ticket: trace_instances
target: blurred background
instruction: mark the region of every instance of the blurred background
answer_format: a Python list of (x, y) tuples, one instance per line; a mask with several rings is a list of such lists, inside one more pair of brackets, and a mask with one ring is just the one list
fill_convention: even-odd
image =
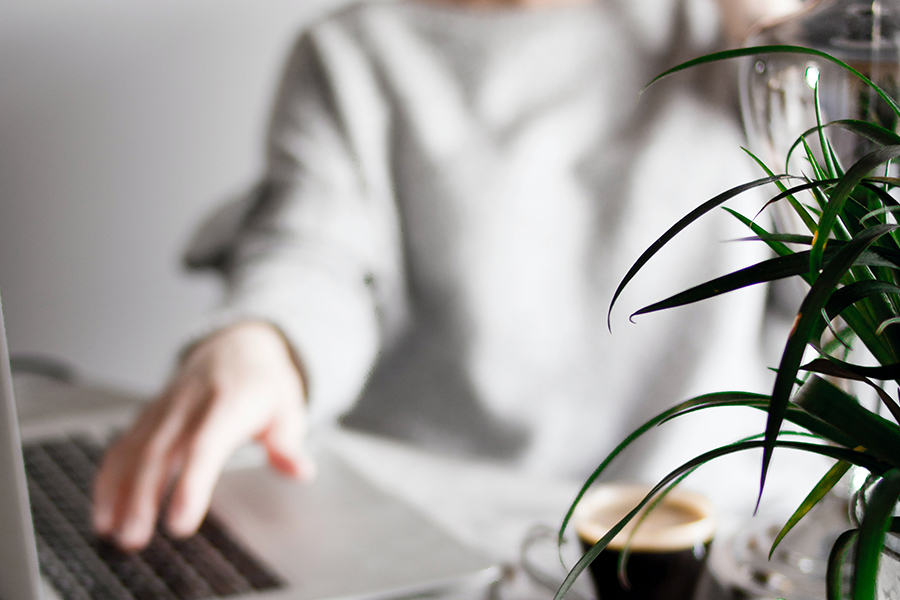
[(181, 268), (181, 251), (195, 225), (211, 207), (250, 184), (261, 168), (263, 137), (274, 92), (289, 46), (302, 26), (344, 0), (168, 0), (122, 2), (110, 0), (13, 0), (0, 3), (0, 284), (11, 352), (46, 355), (69, 363), (86, 376), (143, 393), (156, 391), (165, 381), (185, 332), (218, 297), (218, 284), (212, 276), (187, 275)]

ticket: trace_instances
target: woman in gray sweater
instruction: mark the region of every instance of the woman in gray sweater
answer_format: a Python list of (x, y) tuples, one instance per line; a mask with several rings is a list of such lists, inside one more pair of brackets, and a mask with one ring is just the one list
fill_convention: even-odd
[[(615, 318), (617, 336), (606, 332), (606, 310), (615, 285), (642, 248), (693, 205), (753, 175), (749, 163), (739, 152), (740, 137), (732, 106), (720, 107), (708, 92), (732, 82), (702, 83), (686, 77), (652, 91), (636, 105), (637, 90), (667, 65), (713, 48), (719, 39), (713, 4), (686, 0), (449, 0), (368, 3), (352, 6), (319, 22), (301, 36), (288, 63), (271, 124), (266, 171), (255, 189), (209, 218), (187, 252), (190, 266), (220, 270), (229, 285), (226, 301), (196, 335), (169, 387), (108, 453), (95, 487), (95, 529), (127, 549), (147, 543), (167, 484), (176, 480), (165, 523), (174, 534), (189, 535), (203, 518), (217, 475), (234, 448), (253, 437), (266, 447), (273, 468), (306, 479), (315, 469), (302, 450), (306, 429), (341, 418), (344, 423), (450, 452), (488, 457), (535, 470), (580, 477), (636, 424), (689, 393), (745, 385), (754, 372), (729, 370), (755, 361), (757, 321), (728, 319), (728, 314), (752, 315), (762, 304), (759, 294), (741, 294), (700, 309), (654, 315), (634, 328)], [(746, 245), (719, 243), (744, 233), (712, 218), (694, 229), (688, 243), (660, 258), (621, 303), (633, 308), (746, 261)], [(652, 447), (628, 471), (634, 479), (659, 475)], [(737, 31), (752, 19), (742, 3), (724, 2), (727, 23)]]

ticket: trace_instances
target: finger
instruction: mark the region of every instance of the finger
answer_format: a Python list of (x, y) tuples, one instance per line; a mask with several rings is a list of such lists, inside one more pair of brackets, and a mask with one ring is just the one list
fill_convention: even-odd
[(135, 550), (143, 548), (150, 540), (154, 532), (159, 510), (170, 475), (174, 469), (174, 464), (177, 459), (176, 445), (158, 449), (152, 443), (149, 448), (140, 454), (132, 468), (133, 475), (127, 479), (122, 494), (123, 499), (116, 520), (117, 525), (113, 533), (116, 544), (126, 550)]
[(126, 550), (135, 550), (143, 548), (150, 540), (153, 534), (167, 483), (173, 471), (177, 456), (172, 448), (160, 449), (153, 448), (136, 453), (136, 457), (127, 465), (128, 472), (120, 489), (120, 500), (118, 504), (112, 536), (117, 545)]
[(179, 537), (186, 537), (196, 531), (208, 510), (214, 486), (227, 460), (241, 441), (225, 420), (217, 415), (208, 415), (193, 426), (194, 433), (187, 443), (183, 456), (184, 462), (172, 494), (166, 519), (166, 525), (170, 533)]
[(183, 390), (176, 390), (171, 397), (165, 397), (148, 408), (129, 433), (124, 435), (108, 452), (95, 484), (95, 525), (99, 533), (112, 538), (117, 545), (127, 549), (137, 549), (146, 545), (152, 535), (164, 490), (178, 456), (176, 451), (191, 407), (194, 403), (195, 391), (188, 386)]
[[(144, 469), (137, 481), (133, 475), (143, 469), (133, 467), (140, 462), (136, 457), (138, 453), (133, 446), (134, 441), (124, 440), (112, 447), (104, 460), (104, 466), (99, 473), (95, 483), (94, 502), (94, 525), (97, 532), (102, 536), (111, 538), (116, 544), (125, 549), (137, 549), (144, 546), (151, 536), (156, 516), (156, 507), (162, 494), (165, 477)], [(153, 501), (150, 506), (136, 504), (135, 498), (142, 496), (150, 496)], [(140, 486), (148, 486), (146, 491), (141, 490)], [(141, 478), (145, 478), (144, 483), (140, 482)]]
[(296, 478), (302, 481), (309, 482), (316, 478), (317, 468), (312, 457), (302, 450), (287, 450), (272, 443), (271, 439), (263, 436), (262, 441), (266, 449), (269, 463), (276, 470), (284, 475)]
[(92, 518), (94, 529), (99, 535), (106, 537), (111, 535), (115, 526), (114, 516), (117, 511), (116, 506), (120, 497), (120, 487), (122, 483), (122, 455), (124, 451), (119, 447), (120, 443), (112, 445), (104, 456), (100, 467), (94, 481), (92, 509)]
[(257, 438), (265, 447), (271, 466), (283, 474), (306, 481), (310, 481), (315, 477), (316, 469), (314, 461), (305, 451), (303, 446), (306, 430), (306, 423), (305, 414), (302, 408), (292, 405), (284, 414), (274, 419)]

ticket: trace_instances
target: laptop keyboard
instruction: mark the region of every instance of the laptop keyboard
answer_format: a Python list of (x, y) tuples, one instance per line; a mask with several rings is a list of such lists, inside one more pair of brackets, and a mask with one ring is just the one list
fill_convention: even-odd
[(103, 453), (102, 447), (83, 438), (27, 444), (23, 448), (41, 571), (65, 600), (196, 600), (278, 588), (284, 585), (277, 576), (237, 542), (214, 515), (208, 515), (196, 535), (186, 539), (174, 539), (158, 528), (147, 548), (138, 553), (126, 553), (97, 538), (92, 529), (90, 518), (90, 501), (93, 478)]

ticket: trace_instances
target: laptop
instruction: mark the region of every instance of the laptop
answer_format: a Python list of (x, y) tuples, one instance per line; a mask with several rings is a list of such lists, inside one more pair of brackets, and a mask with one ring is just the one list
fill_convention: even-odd
[[(17, 417), (5, 330), (0, 309), (0, 600), (197, 599), (206, 598), (294, 600), (484, 597), (500, 571), (492, 561), (460, 543), (402, 501), (373, 486), (325, 444), (313, 450), (319, 464), (319, 476), (313, 484), (301, 484), (276, 475), (253, 458), (236, 459), (222, 477), (214, 493), (211, 510), (198, 535), (185, 540), (171, 539), (159, 530), (148, 548), (140, 553), (124, 553), (94, 537), (90, 530), (89, 503), (91, 478), (110, 435), (133, 412), (111, 395), (81, 390), (50, 382), (39, 382), (27, 393), (39, 401)], [(67, 411), (51, 410), (65, 399)]]

